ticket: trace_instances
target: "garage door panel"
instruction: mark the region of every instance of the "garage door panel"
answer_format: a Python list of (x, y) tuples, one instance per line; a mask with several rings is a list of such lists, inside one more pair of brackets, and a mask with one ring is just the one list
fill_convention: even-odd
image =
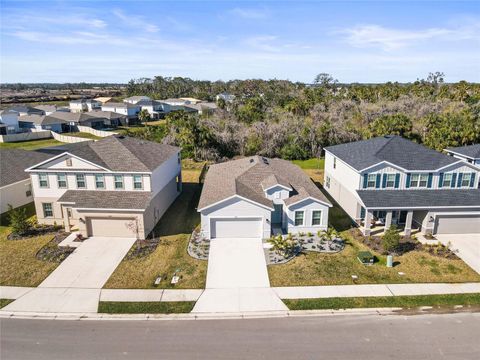
[(224, 218), (222, 219), (211, 219), (211, 238), (257, 238), (262, 237), (262, 219), (258, 218)]
[(89, 236), (114, 237), (136, 237), (134, 226), (131, 226), (131, 223), (135, 220), (132, 218), (87, 218), (87, 227)]
[(435, 232), (437, 234), (457, 234), (480, 233), (480, 214), (478, 215), (437, 215), (436, 219)]

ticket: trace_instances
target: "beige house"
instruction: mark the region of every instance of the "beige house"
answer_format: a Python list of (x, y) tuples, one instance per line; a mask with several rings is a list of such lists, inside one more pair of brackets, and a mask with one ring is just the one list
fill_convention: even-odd
[(30, 173), (37, 216), (39, 223), (51, 224), (55, 223), (65, 225), (66, 232), (78, 232), (84, 236), (125, 237), (136, 237), (143, 240), (149, 234), (167, 209), (182, 190), (180, 150), (175, 147), (118, 135), (113, 135), (94, 142), (86, 142), (69, 145), (65, 151), (46, 161), (38, 163), (26, 170)]
[(5, 213), (9, 209), (8, 205), (12, 205), (13, 209), (33, 202), (32, 188), (29, 174), (25, 172), (25, 169), (37, 163), (47, 160), (52, 156), (34, 151), (27, 151), (19, 149), (0, 149), (0, 213)]

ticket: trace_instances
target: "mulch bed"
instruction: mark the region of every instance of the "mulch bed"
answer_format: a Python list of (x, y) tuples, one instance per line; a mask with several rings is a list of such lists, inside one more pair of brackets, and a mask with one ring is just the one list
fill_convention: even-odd
[(55, 262), (60, 263), (73, 252), (76, 248), (68, 247), (61, 247), (57, 246), (70, 234), (63, 231), (61, 231), (51, 235), (53, 235), (53, 239), (50, 241), (38, 251), (36, 255), (36, 259), (44, 261)]
[(29, 230), (22, 234), (18, 234), (10, 233), (7, 237), (8, 240), (23, 240), (29, 238), (48, 234), (49, 233), (57, 232), (61, 227), (54, 225), (36, 225), (32, 227)]
[(129, 251), (125, 257), (126, 260), (132, 260), (145, 257), (154, 252), (161, 240), (158, 236), (154, 238), (148, 238), (144, 240), (137, 240)]

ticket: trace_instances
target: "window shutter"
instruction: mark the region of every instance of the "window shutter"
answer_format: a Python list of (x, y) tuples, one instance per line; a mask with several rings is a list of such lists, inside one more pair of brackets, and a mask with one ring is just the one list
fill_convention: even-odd
[(364, 189), (367, 188), (368, 177), (368, 173), (367, 173), (363, 175), (363, 187)]
[(400, 179), (400, 175), (401, 174), (397, 173), (395, 179), (395, 188), (399, 188)]
[(384, 173), (383, 175), (382, 182), (382, 188), (386, 188), (387, 178), (387, 174)]
[(438, 188), (444, 187), (443, 186), (443, 181), (444, 173), (440, 173), (439, 175), (439, 179)]
[(360, 217), (362, 220), (365, 216), (365, 208), (362, 207), (361, 210)]
[(470, 183), (470, 187), (474, 187), (475, 183), (476, 173), (474, 172), (471, 173)]
[(457, 185), (456, 184), (457, 173), (453, 173), (452, 175), (451, 188), (453, 188)]
[(381, 174), (377, 174), (376, 177), (376, 186), (374, 187), (379, 188), (380, 188), (381, 178)]
[(406, 182), (406, 188), (409, 188), (410, 186), (410, 182), (411, 174), (409, 173), (407, 173)]
[(462, 183), (463, 175), (463, 173), (459, 173), (458, 176), (457, 187), (461, 187)]
[(433, 175), (434, 174), (430, 173), (428, 175), (427, 188), (431, 188), (432, 187), (432, 183)]

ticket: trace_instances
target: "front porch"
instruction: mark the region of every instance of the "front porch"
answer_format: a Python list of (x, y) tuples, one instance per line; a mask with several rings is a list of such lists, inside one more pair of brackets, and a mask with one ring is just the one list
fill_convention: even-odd
[(382, 210), (369, 209), (362, 211), (359, 226), (364, 236), (383, 236), (387, 230), (394, 224), (400, 232), (401, 236), (409, 237), (413, 235), (421, 232), (421, 226), (414, 221), (415, 210)]

